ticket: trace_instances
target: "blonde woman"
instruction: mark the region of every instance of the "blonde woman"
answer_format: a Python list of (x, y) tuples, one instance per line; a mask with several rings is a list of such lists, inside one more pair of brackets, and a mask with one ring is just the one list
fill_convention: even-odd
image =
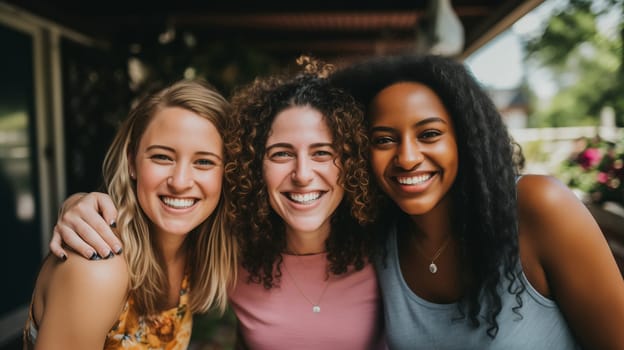
[(33, 294), (30, 316), (24, 331), (25, 349), (187, 349), (192, 326), (192, 314), (215, 308), (223, 311), (227, 302), (227, 291), (236, 275), (236, 242), (226, 231), (227, 199), (222, 190), (224, 156), (222, 132), (226, 126), (229, 106), (226, 100), (212, 88), (201, 82), (181, 81), (144, 99), (135, 107), (119, 130), (104, 160), (103, 171), (106, 189), (118, 211), (116, 232), (124, 246), (123, 259), (97, 259), (94, 253), (91, 261), (75, 257), (77, 253), (67, 250), (62, 261), (50, 255), (43, 263)]

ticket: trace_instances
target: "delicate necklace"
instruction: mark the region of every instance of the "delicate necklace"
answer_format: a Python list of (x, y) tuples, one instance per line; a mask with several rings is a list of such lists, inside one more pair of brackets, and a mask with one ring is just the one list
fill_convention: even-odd
[[(437, 250), (431, 259), (430, 258), (431, 261), (429, 265), (429, 270), (432, 274), (436, 274), (438, 270), (438, 266), (436, 265), (435, 261), (442, 253), (447, 246), (450, 241), (450, 234), (443, 243)], [(427, 257), (425, 253), (420, 246), (421, 245), (416, 244), (416, 247), (419, 252), (425, 257)]]
[[(320, 304), (323, 297), (328, 288), (330, 280), (329, 276), (322, 291), (316, 303), (311, 300), (303, 291), (298, 284), (296, 280), (287, 267), (286, 263), (284, 262), (283, 266), (299, 293), (312, 305), (312, 313), (320, 313), (321, 309)], [(293, 255), (298, 259), (299, 259), (299, 254), (294, 253)], [(300, 260), (298, 260), (301, 265), (304, 265)]]

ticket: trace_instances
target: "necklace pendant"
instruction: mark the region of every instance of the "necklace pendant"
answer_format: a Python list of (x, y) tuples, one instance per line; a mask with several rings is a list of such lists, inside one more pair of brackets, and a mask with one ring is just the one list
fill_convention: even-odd
[(438, 270), (438, 269), (437, 265), (433, 262), (431, 262), (431, 264), (429, 266), (429, 270), (432, 274), (436, 274)]
[(312, 310), (315, 313), (320, 313), (321, 309), (319, 305), (313, 305)]

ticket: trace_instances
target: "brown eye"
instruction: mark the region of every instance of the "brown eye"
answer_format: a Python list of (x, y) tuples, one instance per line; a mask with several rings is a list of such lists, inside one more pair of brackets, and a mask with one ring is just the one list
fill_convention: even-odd
[(420, 138), (425, 139), (431, 139), (440, 136), (442, 133), (440, 131), (436, 130), (427, 130), (420, 134)]
[(374, 138), (373, 143), (378, 144), (385, 144), (394, 142), (394, 141), (391, 137), (383, 136), (385, 137), (380, 137)]
[(201, 167), (210, 167), (215, 165), (217, 164), (213, 161), (209, 159), (200, 159), (196, 161), (197, 162), (195, 163)]
[(149, 157), (153, 160), (161, 162), (171, 161), (172, 160), (169, 156), (162, 154), (156, 154)]
[(286, 161), (291, 159), (294, 158), (294, 154), (292, 152), (286, 151), (275, 151), (277, 152), (270, 153), (268, 157), (270, 159), (276, 161)]

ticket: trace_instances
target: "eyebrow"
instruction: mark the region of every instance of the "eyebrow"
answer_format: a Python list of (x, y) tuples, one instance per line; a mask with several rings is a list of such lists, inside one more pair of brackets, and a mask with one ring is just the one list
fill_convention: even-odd
[[(440, 122), (445, 124), (449, 123), (445, 120), (439, 117), (430, 117), (419, 121), (413, 125), (413, 127), (417, 127), (423, 125), (431, 123)], [(394, 128), (382, 126), (377, 126), (372, 128), (371, 127), (371, 131), (392, 131), (395, 129)]]
[[(274, 143), (276, 144), (269, 145), (266, 149), (267, 152), (272, 149), (275, 148), (285, 148), (292, 149), (295, 147), (291, 144), (287, 143)], [(333, 143), (314, 143), (310, 145), (310, 148), (329, 147), (333, 147)]]
[[(152, 145), (148, 147), (147, 146), (146, 151), (150, 151), (154, 149), (162, 149), (170, 152), (175, 153), (175, 149), (167, 146), (161, 145)], [(223, 159), (217, 154), (212, 152), (206, 151), (197, 151), (199, 152), (195, 152), (195, 154), (207, 156), (212, 156), (218, 158), (219, 160)]]

